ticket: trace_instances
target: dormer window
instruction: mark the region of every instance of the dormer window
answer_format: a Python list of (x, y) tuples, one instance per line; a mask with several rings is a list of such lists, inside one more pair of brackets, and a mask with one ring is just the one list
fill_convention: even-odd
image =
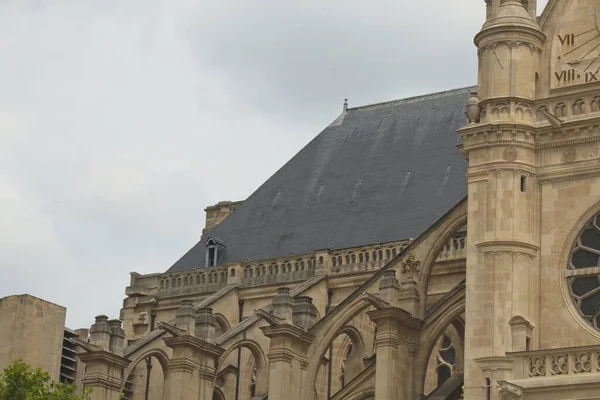
[(221, 257), (225, 250), (225, 246), (220, 240), (215, 237), (210, 236), (205, 242), (206, 249), (205, 266), (208, 267), (213, 267), (218, 265), (219, 258)]

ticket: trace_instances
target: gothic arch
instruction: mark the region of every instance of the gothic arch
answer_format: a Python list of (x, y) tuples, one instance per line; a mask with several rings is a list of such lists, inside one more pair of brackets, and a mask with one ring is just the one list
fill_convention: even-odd
[(260, 346), (256, 341), (248, 339), (243, 339), (231, 345), (223, 354), (220, 358), (220, 361), (217, 370), (218, 372), (222, 368), (225, 361), (231, 354), (235, 350), (241, 347), (246, 348), (251, 352), (257, 364), (257, 368), (263, 368), (268, 366), (267, 358)]
[(375, 398), (375, 392), (373, 388), (367, 388), (369, 389), (364, 389), (358, 392), (354, 393), (345, 399), (348, 400), (370, 400)]
[(218, 388), (216, 387), (215, 386), (213, 394), (213, 399), (211, 400), (226, 400), (224, 393)]
[(154, 357), (160, 364), (163, 371), (163, 377), (164, 381), (163, 388), (163, 397), (167, 398), (166, 397), (168, 392), (170, 379), (169, 365), (170, 359), (168, 355), (161, 349), (155, 348), (151, 348), (140, 355), (129, 365), (124, 374), (124, 379), (120, 389), (121, 394), (123, 392), (127, 379), (137, 366), (141, 362), (149, 357)]
[(436, 342), (446, 329), (450, 325), (456, 320), (460, 318), (465, 311), (465, 288), (463, 283), (462, 289), (458, 290), (450, 297), (446, 299), (446, 303), (435, 310), (435, 312), (428, 316), (419, 335), (420, 350), (415, 360), (415, 394), (419, 395), (423, 394), (424, 390), (428, 361)]
[(421, 309), (421, 316), (425, 315), (426, 311), (427, 291), (431, 274), (437, 259), (444, 247), (457, 231), (467, 223), (467, 204), (466, 202), (452, 213), (444, 223), (444, 225), (427, 254), (421, 265), (421, 270), (420, 272), (421, 278), (418, 284), (418, 292), (420, 297)]
[(214, 313), (213, 316), (218, 326), (218, 330), (221, 332), (217, 331), (216, 336), (217, 337), (221, 336), (224, 333), (228, 331), (231, 327), (227, 319), (224, 315), (219, 313)]
[(339, 331), (338, 336), (343, 334), (347, 335), (349, 339), (355, 347), (358, 354), (365, 355), (365, 348), (364, 341), (360, 333), (357, 328), (351, 325), (346, 325)]
[[(350, 320), (370, 307), (376, 305), (366, 297), (361, 296), (355, 299), (331, 319), (324, 318), (311, 328), (311, 332), (317, 337), (322, 337), (317, 341), (312, 342), (307, 352), (307, 383), (304, 387), (304, 394), (303, 398), (307, 400), (314, 400), (315, 396), (314, 391), (318, 370), (322, 358), (329, 347), (333, 342), (346, 327)], [(353, 332), (349, 330), (347, 332)]]
[(256, 389), (257, 395), (262, 394), (266, 395), (268, 391), (268, 375), (269, 371), (268, 364), (268, 359), (260, 346), (256, 341), (248, 339), (243, 339), (231, 345), (222, 355), (219, 360), (219, 363), (216, 371), (219, 372), (223, 366), (224, 363), (233, 352), (239, 348), (247, 348), (251, 353), (255, 361), (257, 370)]

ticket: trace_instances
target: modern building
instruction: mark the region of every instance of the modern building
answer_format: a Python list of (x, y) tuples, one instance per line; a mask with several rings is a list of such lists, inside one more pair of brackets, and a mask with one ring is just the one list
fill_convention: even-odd
[(76, 332), (65, 327), (66, 309), (53, 303), (26, 294), (0, 298), (0, 372), (14, 361), (21, 360), (36, 368), (41, 368), (48, 373), (53, 380), (72, 384), (76, 382), (78, 363), (75, 346), (71, 339), (79, 336)]
[(481, 30), (475, 37), (479, 58), (477, 86), (353, 108), (346, 106), (331, 124), (242, 203), (221, 203), (207, 209), (207, 223), (202, 240), (164, 272), (146, 275), (132, 273), (119, 321), (99, 315), (85, 340), (78, 340), (80, 362), (87, 366), (82, 383), (94, 389), (94, 400), (114, 399), (123, 391), (132, 399), (320, 400), (511, 399), (597, 399), (600, 388), (600, 27), (600, 0), (550, 0), (541, 16), (536, 16), (537, 0), (486, 0), (487, 13)]

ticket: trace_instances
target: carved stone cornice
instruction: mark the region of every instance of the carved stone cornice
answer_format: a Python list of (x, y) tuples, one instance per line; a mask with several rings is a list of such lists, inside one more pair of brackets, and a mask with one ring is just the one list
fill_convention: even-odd
[(494, 356), (490, 357), (486, 357), (478, 358), (474, 360), (481, 370), (485, 372), (486, 371), (512, 370), (515, 362), (515, 358), (511, 357), (501, 356)]
[(375, 340), (380, 345), (389, 345), (396, 346), (401, 344), (408, 348), (410, 352), (414, 351), (418, 338), (418, 333), (423, 325), (423, 321), (405, 310), (397, 307), (390, 307), (383, 309), (366, 312), (370, 319), (385, 330), (379, 329)]
[(567, 167), (564, 164), (545, 167), (539, 169), (538, 174), (539, 182), (542, 184), (564, 182), (592, 178), (600, 176), (600, 170), (598, 167), (599, 159), (592, 159), (594, 160), (589, 160), (570, 163)]
[(82, 381), (85, 386), (89, 387), (93, 387), (94, 389), (103, 388), (107, 390), (114, 391), (118, 391), (122, 389), (122, 385), (123, 383), (121, 379), (102, 373), (98, 373), (86, 372), (84, 376)]
[(182, 372), (191, 374), (195, 371), (201, 369), (201, 365), (195, 362), (188, 358), (178, 358), (169, 360), (169, 368), (171, 372)]
[(98, 362), (102, 362), (123, 368), (125, 368), (132, 362), (128, 359), (117, 355), (104, 350), (96, 350), (94, 351), (89, 351), (81, 353), (78, 353), (78, 357), (82, 362), (86, 363)]
[(188, 335), (180, 335), (182, 336), (171, 337), (167, 337), (163, 338), (163, 340), (167, 346), (174, 349), (181, 348), (190, 348), (195, 351), (204, 354), (216, 357), (220, 356), (225, 350), (213, 343), (208, 342), (203, 338), (199, 338), (194, 336)]
[(287, 348), (279, 348), (275, 349), (271, 349), (266, 357), (269, 359), (269, 362), (281, 362), (290, 363), (294, 360), (297, 360), (300, 364), (301, 369), (306, 370), (308, 363), (306, 357), (297, 354), (291, 350)]
[(267, 337), (271, 338), (279, 336), (285, 336), (298, 341), (305, 344), (309, 344), (313, 341), (315, 336), (311, 333), (295, 325), (289, 324), (284, 324), (282, 325), (273, 325), (260, 328)]
[(475, 244), (484, 254), (487, 253), (501, 254), (506, 253), (513, 254), (522, 254), (534, 259), (539, 251), (539, 247), (535, 245), (519, 241), (516, 239), (499, 239), (497, 240), (488, 241)]

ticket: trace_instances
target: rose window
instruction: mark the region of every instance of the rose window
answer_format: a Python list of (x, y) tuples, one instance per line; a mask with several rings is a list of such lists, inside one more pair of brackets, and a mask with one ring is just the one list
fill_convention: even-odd
[(574, 244), (570, 254), (567, 269), (567, 277), (570, 294), (577, 308), (582, 316), (588, 323), (596, 328), (600, 329), (600, 212), (589, 221), (586, 224), (579, 234)]

